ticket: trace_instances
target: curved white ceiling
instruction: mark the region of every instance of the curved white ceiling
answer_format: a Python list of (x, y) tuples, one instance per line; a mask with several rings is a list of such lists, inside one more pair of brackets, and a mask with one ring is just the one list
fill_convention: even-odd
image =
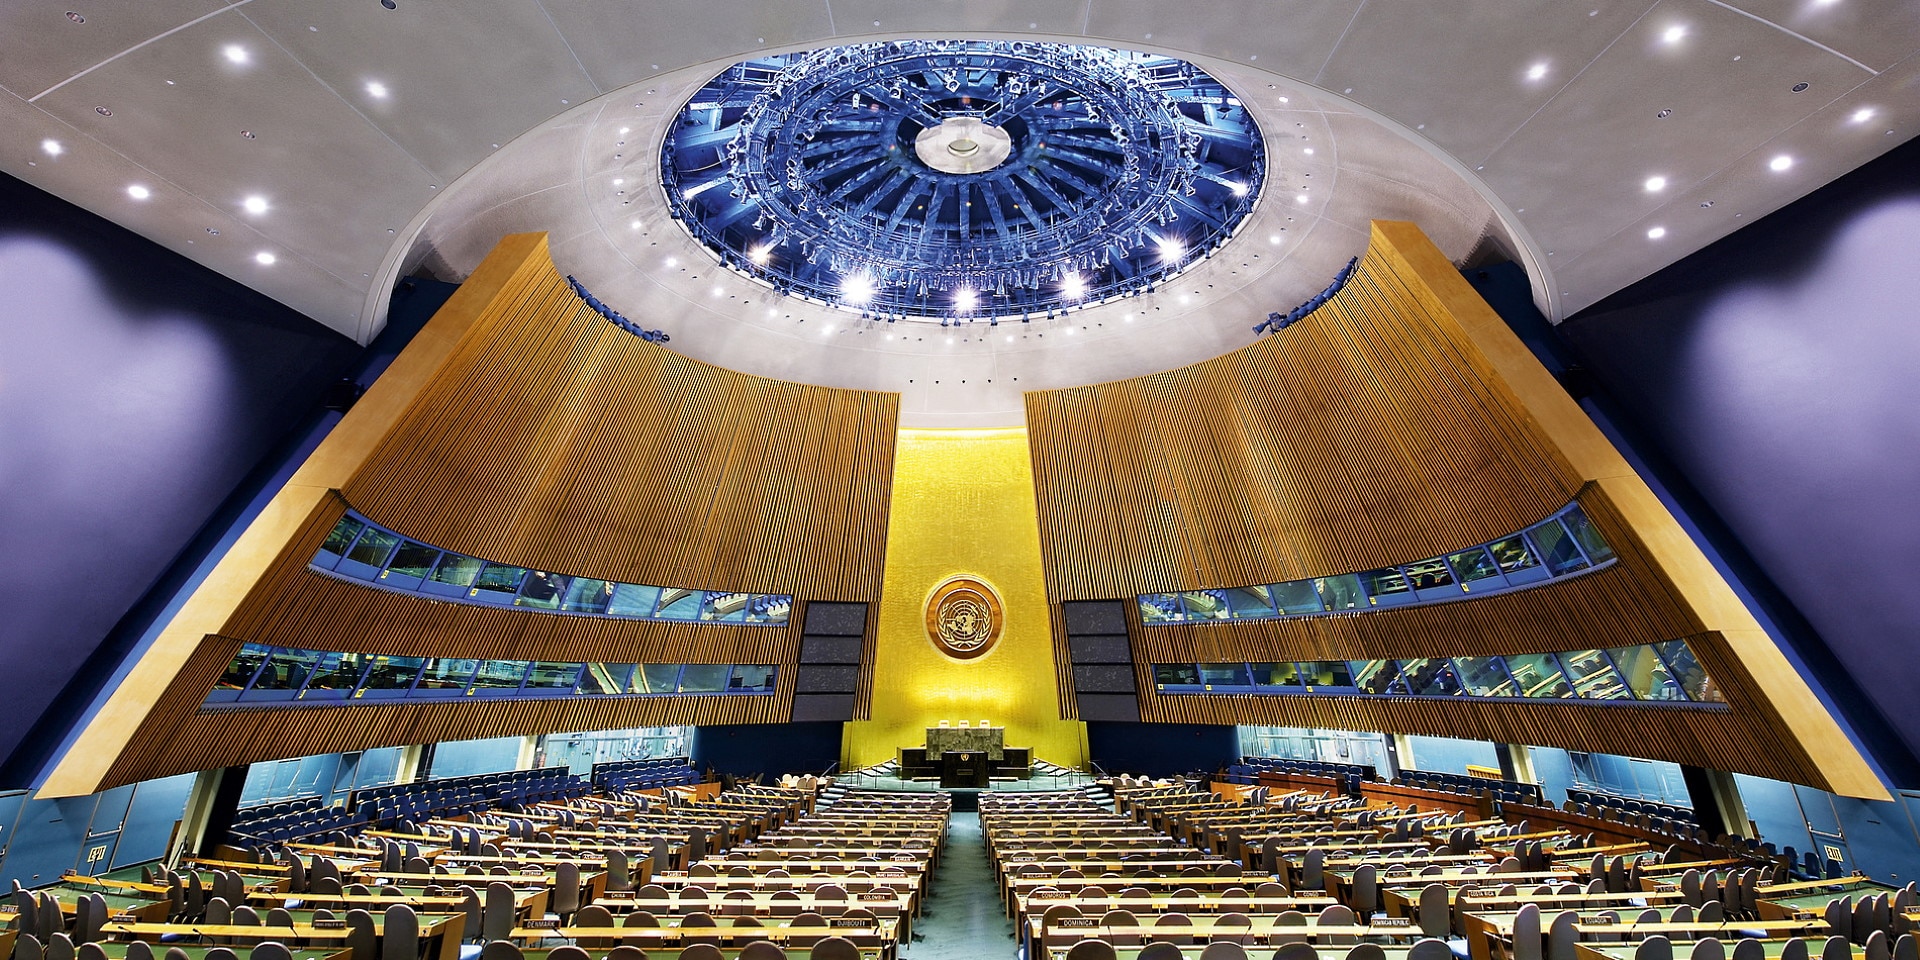
[[(1557, 320), (1875, 157), (1912, 134), (1920, 103), (1920, 7), (1909, 0), (1535, 0), (1476, 0), (1439, 6), (1403, 0), (1211, 0), (1203, 5), (1117, 0), (653, 0), (641, 6), (585, 0), (341, 0), (324, 4), (291, 0), (70, 0), (0, 7), (0, 169), (143, 234), (365, 342), (377, 330), (392, 277), (419, 261), (458, 277), (506, 229), (550, 230), (557, 261), (619, 310), (674, 335), (673, 347), (716, 363), (798, 379), (903, 390), (909, 422), (963, 424), (1017, 420), (1018, 390), (1158, 370), (1247, 342), (1254, 321), (1311, 295), (1364, 243), (1364, 221), (1382, 216), (1420, 221), (1451, 257), (1467, 258), (1484, 239), (1527, 264), (1539, 304)], [(652, 179), (661, 119), (720, 66), (753, 53), (898, 36), (1039, 37), (1160, 51), (1193, 59), (1253, 102), (1276, 159), (1267, 196), (1237, 242), (1170, 288), (1137, 301), (947, 344), (918, 324), (912, 341), (826, 311), (806, 317), (740, 278), (723, 278), (662, 213)], [(1286, 157), (1301, 134), (1317, 152)]]

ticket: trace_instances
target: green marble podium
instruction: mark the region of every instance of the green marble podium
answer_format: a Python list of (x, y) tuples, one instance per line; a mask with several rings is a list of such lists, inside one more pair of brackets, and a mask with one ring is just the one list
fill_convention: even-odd
[(993, 761), (1003, 760), (1005, 728), (1001, 727), (936, 727), (927, 729), (925, 744), (927, 756), (931, 758), (951, 752), (984, 753)]

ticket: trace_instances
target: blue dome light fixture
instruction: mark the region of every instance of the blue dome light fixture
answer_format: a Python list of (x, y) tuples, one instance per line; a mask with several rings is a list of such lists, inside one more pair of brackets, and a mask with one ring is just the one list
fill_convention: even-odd
[(735, 64), (699, 90), (679, 112), (662, 147), (663, 184), (671, 214), (730, 267), (788, 294), (877, 317), (961, 322), (1050, 313), (1141, 292), (1188, 268), (1227, 240), (1257, 202), (1264, 173), (1262, 136), (1240, 100), (1205, 72), (1177, 58), (1089, 46), (1017, 41), (906, 40), (857, 44), (765, 57)]

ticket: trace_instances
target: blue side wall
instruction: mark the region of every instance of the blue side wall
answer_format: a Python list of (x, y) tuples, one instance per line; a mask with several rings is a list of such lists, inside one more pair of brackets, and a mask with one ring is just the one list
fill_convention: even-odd
[(1106, 771), (1161, 776), (1194, 772), (1213, 773), (1237, 758), (1239, 747), (1238, 729), (1232, 726), (1110, 722), (1088, 722), (1089, 758)]
[(763, 773), (771, 779), (787, 773), (802, 774), (824, 772), (837, 763), (840, 753), (843, 724), (836, 722), (811, 722), (774, 725), (720, 725), (694, 728), (690, 748), (694, 766), (741, 776)]

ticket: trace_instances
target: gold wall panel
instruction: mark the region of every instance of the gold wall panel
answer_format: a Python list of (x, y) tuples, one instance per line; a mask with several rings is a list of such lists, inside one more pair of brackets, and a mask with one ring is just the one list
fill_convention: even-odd
[[(871, 719), (847, 724), (843, 766), (864, 766), (894, 758), (897, 748), (921, 746), (926, 729), (946, 720), (987, 721), (1006, 728), (1006, 745), (1033, 748), (1035, 757), (1070, 767), (1085, 760), (1085, 725), (1059, 719), (1054, 647), (1044, 585), (1026, 433), (1017, 428), (996, 430), (902, 429), (896, 449), (886, 568), (872, 669)], [(940, 651), (928, 634), (926, 604), (937, 587), (954, 575), (972, 576), (991, 586), (1002, 601), (1003, 626), (997, 642), (978, 659), (958, 660)]]

